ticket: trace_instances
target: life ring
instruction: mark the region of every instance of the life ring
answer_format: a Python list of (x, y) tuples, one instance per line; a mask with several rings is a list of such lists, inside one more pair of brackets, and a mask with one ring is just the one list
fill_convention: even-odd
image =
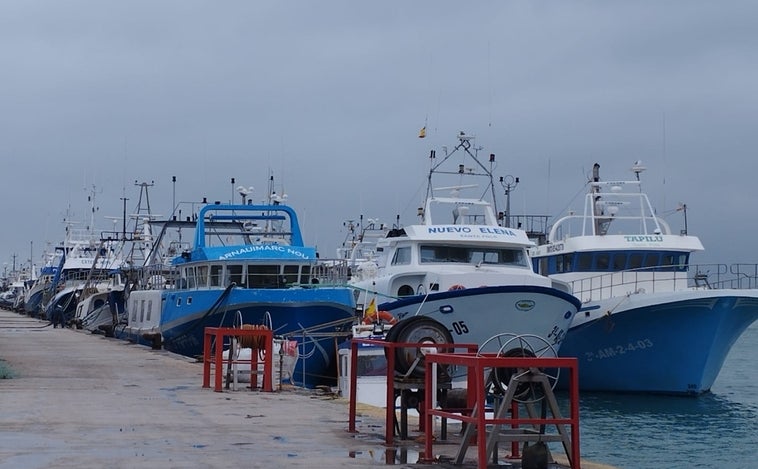
[(456, 284), (449, 287), (448, 291), (462, 290), (465, 289), (465, 286), (460, 284)]
[(397, 323), (397, 319), (389, 312), (385, 311), (375, 311), (373, 312), (368, 312), (364, 315), (363, 324), (368, 325), (374, 324), (375, 321), (386, 324), (393, 325)]

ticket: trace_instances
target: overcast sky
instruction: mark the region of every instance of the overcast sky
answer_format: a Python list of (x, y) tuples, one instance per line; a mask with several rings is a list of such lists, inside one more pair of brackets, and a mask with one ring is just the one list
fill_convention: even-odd
[[(498, 158), (497, 176), (510, 174), (521, 178), (511, 200), (512, 213), (560, 214), (582, 189), (593, 163), (599, 162), (604, 179), (632, 178), (629, 168), (638, 159), (648, 168), (642, 179), (660, 213), (671, 213), (679, 203), (687, 203), (689, 233), (700, 236), (707, 249), (695, 262), (758, 262), (753, 243), (757, 229), (755, 197), (758, 141), (758, 1), (449, 1), (435, 0), (375, 2), (339, 1), (3, 1), (0, 5), (0, 133), (2, 213), (0, 252), (3, 263), (39, 257), (45, 248), (63, 241), (63, 217), (86, 220), (88, 192), (96, 192), (98, 228), (111, 229), (107, 216), (121, 216), (123, 196), (132, 211), (139, 192), (134, 181), (154, 181), (149, 194), (153, 213), (170, 214), (174, 188), (176, 201), (239, 199), (230, 182), (256, 187), (255, 200), (264, 198), (269, 173), (300, 215), (306, 240), (330, 258), (346, 234), (341, 222), (363, 215), (391, 223), (397, 213), (403, 223), (412, 223), (424, 190), (429, 150), (455, 146), (458, 130), (477, 136), (476, 143)], [(683, 227), (681, 212), (666, 216), (675, 231)], [(426, 124), (428, 138), (418, 139), (418, 130)]]

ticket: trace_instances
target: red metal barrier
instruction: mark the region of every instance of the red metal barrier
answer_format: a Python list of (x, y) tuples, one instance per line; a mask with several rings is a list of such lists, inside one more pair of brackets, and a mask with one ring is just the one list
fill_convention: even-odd
[[(463, 366), (467, 367), (469, 404), (474, 397), (474, 412), (453, 412), (437, 408), (433, 400), (438, 386), (434, 373), (426, 373), (425, 398), (425, 452), (421, 460), (433, 461), (433, 418), (437, 416), (442, 418), (459, 420), (477, 428), (476, 437), (478, 465), (479, 469), (484, 469), (488, 466), (487, 436), (486, 425), (509, 425), (515, 429), (521, 424), (540, 425), (569, 425), (571, 429), (570, 455), (567, 447), (567, 454), (572, 469), (580, 469), (579, 418), (577, 358), (553, 358), (503, 357), (496, 354), (462, 354), (436, 353), (425, 356), (426, 365), (435, 363), (439, 364)], [(518, 412), (514, 411), (511, 418), (486, 418), (486, 404), (485, 371), (496, 368), (531, 369), (547, 368), (556, 369), (568, 369), (570, 373), (569, 397), (570, 401), (570, 416), (566, 418), (518, 418)], [(462, 448), (464, 453), (469, 444), (464, 441)], [(540, 435), (534, 435), (534, 439), (538, 440)], [(547, 391), (552, 399), (552, 390)]]
[[(222, 393), (222, 381), (224, 364), (229, 362), (223, 359), (223, 345), (226, 337), (245, 338), (251, 338), (252, 342), (258, 344), (262, 342), (264, 354), (263, 367), (262, 391), (273, 392), (272, 374), (273, 366), (273, 331), (265, 329), (247, 329), (206, 327), (204, 332), (203, 357), (203, 388), (210, 388), (211, 363), (215, 364), (215, 376), (214, 391)], [(257, 388), (258, 360), (258, 351), (254, 349), (250, 359), (251, 374), (250, 381), (252, 390)], [(212, 343), (215, 339), (215, 346), (212, 351)]]
[[(394, 441), (395, 401), (395, 352), (397, 348), (417, 348), (422, 347), (426, 349), (462, 349), (473, 354), (478, 349), (478, 345), (474, 344), (432, 343), (411, 343), (387, 342), (382, 339), (353, 338), (351, 342), (351, 362), (349, 408), (349, 432), (356, 433), (356, 425), (357, 384), (358, 350), (359, 344), (383, 346), (387, 358), (385, 436), (386, 445), (392, 445)], [(419, 388), (423, 388), (424, 383), (419, 383)]]

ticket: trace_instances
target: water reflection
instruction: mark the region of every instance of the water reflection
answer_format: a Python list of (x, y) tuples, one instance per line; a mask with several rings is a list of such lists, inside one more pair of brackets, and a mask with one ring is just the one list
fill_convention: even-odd
[(420, 456), (420, 452), (412, 448), (402, 447), (393, 448), (371, 449), (363, 451), (349, 451), (349, 458), (372, 460), (371, 461), (388, 465), (405, 464), (415, 464), (419, 462)]

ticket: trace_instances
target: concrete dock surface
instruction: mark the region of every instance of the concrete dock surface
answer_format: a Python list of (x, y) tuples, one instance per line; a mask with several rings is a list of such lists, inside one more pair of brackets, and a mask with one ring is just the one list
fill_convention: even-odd
[[(128, 468), (329, 467), (338, 468), (394, 465), (399, 467), (476, 467), (475, 448), (468, 451), (465, 466), (447, 464), (417, 464), (424, 445), (416, 441), (397, 441), (394, 447), (384, 446), (384, 410), (360, 405), (356, 435), (348, 432), (348, 401), (327, 391), (287, 388), (269, 393), (243, 387), (218, 393), (202, 386), (202, 364), (178, 355), (75, 329), (54, 329), (46, 322), (0, 309), (0, 370), (10, 378), (0, 380), (0, 469), (35, 468)], [(435, 453), (455, 455), (457, 444), (435, 444)], [(583, 469), (609, 467), (582, 461)]]

